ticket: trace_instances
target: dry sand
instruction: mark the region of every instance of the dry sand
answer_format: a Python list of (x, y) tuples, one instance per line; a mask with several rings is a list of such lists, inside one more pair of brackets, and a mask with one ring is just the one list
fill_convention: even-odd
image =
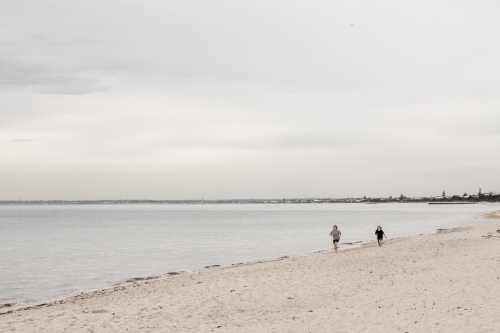
[(500, 222), (486, 226), (448, 230), (434, 234), (387, 241), (381, 249), (374, 244), (352, 250), (236, 266), (229, 268), (219, 268), (165, 279), (137, 283), (66, 300), (62, 304), (57, 303), (0, 315), (0, 332), (253, 332), (500, 332), (500, 232)]

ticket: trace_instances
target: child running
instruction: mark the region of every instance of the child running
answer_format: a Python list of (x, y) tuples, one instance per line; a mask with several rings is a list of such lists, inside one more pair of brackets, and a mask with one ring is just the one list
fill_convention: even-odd
[(335, 252), (337, 252), (337, 243), (340, 241), (341, 233), (338, 229), (336, 225), (333, 225), (333, 229), (330, 233), (330, 236), (334, 237), (333, 238), (333, 244)]
[(381, 226), (379, 225), (378, 225), (376, 230), (375, 233), (377, 236), (378, 243), (379, 247), (382, 247), (382, 242), (385, 235), (386, 238), (384, 231), (383, 231)]

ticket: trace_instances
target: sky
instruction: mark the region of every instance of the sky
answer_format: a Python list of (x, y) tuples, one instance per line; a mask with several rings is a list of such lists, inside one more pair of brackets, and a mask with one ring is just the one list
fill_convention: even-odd
[(255, 198), (421, 196), (468, 193), (500, 190), (500, 1), (387, 0), (373, 1), (236, 1), (202, 0), (154, 1), (4, 0), (0, 4), (0, 200), (171, 199), (202, 199)]

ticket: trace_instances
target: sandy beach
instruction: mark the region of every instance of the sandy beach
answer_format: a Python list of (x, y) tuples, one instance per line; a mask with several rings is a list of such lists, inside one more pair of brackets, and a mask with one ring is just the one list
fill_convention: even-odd
[(387, 241), (381, 249), (375, 243), (356, 249), (297, 258), (284, 258), (274, 261), (237, 265), (227, 268), (216, 268), (190, 274), (173, 276), (167, 279), (143, 281), (102, 291), (94, 292), (54, 303), (0, 315), (0, 332), (266, 332), (500, 332), (500, 231), (499, 213), (484, 216), (491, 220), (481, 227), (442, 230), (435, 234)]

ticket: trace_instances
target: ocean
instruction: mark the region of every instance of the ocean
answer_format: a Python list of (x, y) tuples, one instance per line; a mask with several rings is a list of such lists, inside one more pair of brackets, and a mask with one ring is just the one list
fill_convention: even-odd
[(153, 205), (0, 205), (0, 304), (11, 303), (17, 307), (72, 295), (83, 291), (108, 287), (136, 277), (165, 276), (170, 272), (201, 270), (213, 265), (228, 266), (232, 264), (274, 259), (284, 256), (302, 256), (324, 251), (331, 251), (332, 243), (329, 233), (334, 223), (342, 233), (340, 249), (344, 250), (375, 240), (374, 231), (379, 223), (390, 239), (434, 232), (436, 229), (486, 224), (479, 216), (487, 212), (498, 210), (498, 205), (477, 204), (467, 205), (434, 205), (410, 203), (353, 204), (307, 204)]

